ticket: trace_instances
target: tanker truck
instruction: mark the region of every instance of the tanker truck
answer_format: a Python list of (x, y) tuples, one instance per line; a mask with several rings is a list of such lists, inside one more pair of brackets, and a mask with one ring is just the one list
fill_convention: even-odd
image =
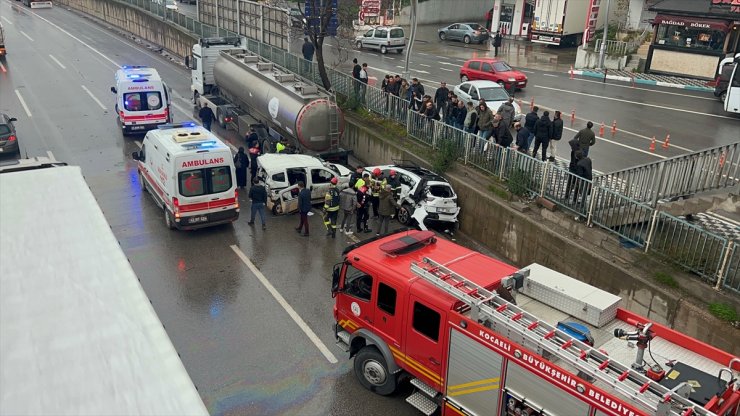
[(290, 72), (260, 58), (247, 50), (245, 39), (237, 37), (221, 38), (204, 38), (192, 47), (192, 55), (186, 59), (186, 64), (191, 70), (191, 87), (193, 100), (198, 110), (207, 103), (213, 110), (221, 127), (231, 126), (243, 136), (249, 126), (254, 127), (253, 118), (267, 128), (256, 132), (266, 131), (272, 140), (286, 138), (298, 152), (315, 155), (332, 162), (346, 164), (350, 151), (339, 148), (339, 141), (344, 129), (344, 116), (328, 92)]

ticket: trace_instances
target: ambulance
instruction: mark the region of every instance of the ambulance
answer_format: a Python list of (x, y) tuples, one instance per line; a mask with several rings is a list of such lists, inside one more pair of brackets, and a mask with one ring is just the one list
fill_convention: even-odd
[(132, 153), (132, 158), (138, 162), (138, 179), (142, 193), (149, 193), (163, 212), (164, 222), (168, 229), (190, 230), (232, 222), (238, 219), (240, 209), (237, 194), (235, 168), (231, 151), (226, 145), (206, 129), (191, 122), (177, 124), (163, 125), (146, 133), (140, 151)]
[(162, 124), (166, 124), (172, 122), (171, 101), (171, 94), (170, 90), (160, 77), (156, 69), (144, 66), (124, 66), (115, 73), (115, 86), (110, 89), (116, 96), (116, 102), (115, 107), (118, 123), (124, 135), (135, 133), (143, 133)]

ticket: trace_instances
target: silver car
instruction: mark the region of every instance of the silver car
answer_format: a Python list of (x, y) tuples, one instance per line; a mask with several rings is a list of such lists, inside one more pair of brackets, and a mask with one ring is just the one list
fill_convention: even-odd
[(474, 43), (482, 43), (488, 40), (490, 36), (489, 31), (484, 27), (476, 23), (455, 23), (448, 26), (438, 29), (438, 35), (441, 40), (457, 40), (462, 41), (467, 44)]
[[(454, 87), (453, 93), (465, 102), (473, 102), (476, 107), (480, 99), (483, 99), (488, 107), (495, 114), (500, 106), (509, 99), (509, 95), (505, 88), (496, 82), (484, 80), (477, 80), (464, 82)], [(515, 114), (514, 121), (521, 119), (521, 109), (518, 103), (514, 102)]]
[(379, 50), (382, 54), (386, 54), (388, 51), (393, 50), (400, 54), (403, 50), (405, 46), (405, 33), (403, 28), (397, 26), (391, 27), (379, 26), (369, 30), (363, 35), (356, 38), (355, 43), (358, 49), (366, 48)]

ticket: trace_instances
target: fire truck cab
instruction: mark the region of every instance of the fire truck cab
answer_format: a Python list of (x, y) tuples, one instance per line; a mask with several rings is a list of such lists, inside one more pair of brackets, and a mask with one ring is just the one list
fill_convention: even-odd
[[(416, 390), (405, 400), (425, 414), (460, 415), (596, 416), (601, 415), (638, 416), (735, 415), (740, 399), (736, 371), (740, 369), (740, 359), (618, 307), (619, 297), (536, 264), (520, 269), (438, 237), (432, 231), (405, 231), (363, 241), (345, 249), (343, 261), (334, 267), (332, 289), (337, 344), (354, 357), (355, 376), (364, 387), (381, 395), (392, 395), (402, 381), (409, 380)], [(534, 316), (534, 312), (556, 322), (548, 323)], [(637, 348), (628, 348), (627, 341), (636, 342)], [(624, 365), (619, 360), (631, 360), (635, 363)], [(677, 359), (668, 366), (664, 360)]]

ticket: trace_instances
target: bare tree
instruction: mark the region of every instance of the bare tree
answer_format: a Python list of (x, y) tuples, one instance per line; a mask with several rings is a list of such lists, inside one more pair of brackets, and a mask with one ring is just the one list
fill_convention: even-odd
[(302, 21), (302, 25), (305, 35), (314, 46), (316, 58), (318, 66), (319, 75), (324, 88), (328, 90), (332, 87), (326, 69), (323, 48), (325, 39), (330, 36), (328, 29), (332, 16), (336, 14), (332, 0), (307, 0), (306, 3), (311, 10), (305, 10), (300, 1), (296, 2), (303, 17)]

